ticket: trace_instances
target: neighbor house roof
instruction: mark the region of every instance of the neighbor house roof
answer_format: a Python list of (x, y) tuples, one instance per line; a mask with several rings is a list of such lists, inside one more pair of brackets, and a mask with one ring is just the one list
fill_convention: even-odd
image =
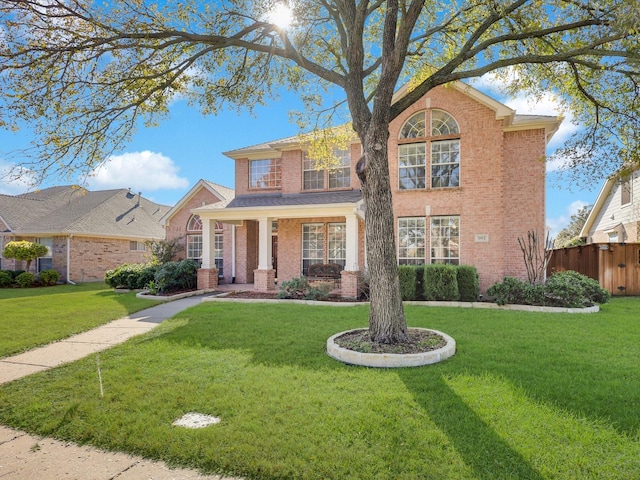
[[(460, 81), (456, 81), (446, 85), (470, 97), (495, 112), (496, 119), (503, 121), (504, 131), (513, 131), (539, 129), (544, 129), (546, 133), (546, 141), (548, 142), (558, 129), (562, 121), (562, 117), (539, 115), (527, 115), (517, 114), (516, 111), (483, 93), (471, 86)], [(304, 135), (298, 135), (261, 143), (225, 152), (223, 154), (233, 159), (241, 159), (246, 158), (250, 159), (273, 158), (281, 157), (282, 151), (300, 149), (304, 141)], [(397, 101), (409, 92), (409, 85), (405, 84), (395, 93), (393, 101)], [(354, 142), (358, 141), (354, 134)]]
[(159, 221), (171, 207), (157, 204), (127, 189), (92, 191), (76, 186), (59, 186), (14, 196), (0, 195), (0, 217), (8, 228), (3, 233), (14, 235), (51, 236), (56, 235), (73, 235), (136, 238), (164, 238), (164, 229)]

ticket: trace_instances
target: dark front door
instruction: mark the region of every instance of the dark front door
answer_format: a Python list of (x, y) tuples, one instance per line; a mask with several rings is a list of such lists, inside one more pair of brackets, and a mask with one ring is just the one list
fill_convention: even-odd
[(273, 234), (272, 239), (272, 264), (273, 268), (275, 271), (275, 276), (277, 279), (277, 271), (278, 245), (278, 236)]

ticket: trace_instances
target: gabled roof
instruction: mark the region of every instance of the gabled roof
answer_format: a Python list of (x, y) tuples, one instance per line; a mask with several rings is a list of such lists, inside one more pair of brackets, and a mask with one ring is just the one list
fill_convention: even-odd
[[(446, 85), (466, 95), (495, 112), (496, 120), (503, 120), (504, 131), (514, 131), (538, 129), (545, 129), (547, 143), (558, 129), (563, 119), (556, 116), (532, 115), (526, 115), (516, 114), (516, 111), (492, 98), (471, 86), (460, 81), (456, 81)], [(223, 154), (233, 159), (240, 159), (247, 158), (251, 159), (274, 158), (280, 157), (283, 151), (301, 148), (301, 137), (297, 135), (224, 152)], [(409, 84), (404, 84), (394, 95), (393, 102), (397, 101), (409, 92)], [(354, 141), (356, 140), (354, 133)]]
[(170, 207), (154, 203), (126, 189), (91, 191), (75, 186), (59, 186), (15, 196), (0, 195), (0, 216), (10, 229), (6, 232), (15, 235), (31, 235), (35, 236), (72, 235), (136, 238), (164, 238), (164, 230), (159, 221)]
[(596, 201), (593, 206), (580, 232), (579, 236), (585, 238), (589, 236), (589, 233), (592, 227), (599, 215), (617, 180), (615, 177), (608, 177), (597, 197)]
[(219, 203), (214, 204), (223, 207), (229, 204), (235, 197), (235, 190), (203, 179), (200, 179), (179, 201), (174, 207), (167, 211), (165, 215), (161, 218), (161, 223), (165, 225), (171, 218), (177, 212), (202, 188), (206, 189), (219, 199)]

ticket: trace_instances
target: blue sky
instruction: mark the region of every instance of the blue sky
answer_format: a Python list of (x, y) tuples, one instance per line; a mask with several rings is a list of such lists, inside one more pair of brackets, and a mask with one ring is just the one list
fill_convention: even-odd
[[(216, 116), (202, 116), (197, 110), (180, 101), (173, 104), (170, 118), (154, 128), (140, 128), (130, 143), (89, 180), (88, 188), (92, 190), (119, 188), (129, 188), (158, 203), (173, 205), (201, 178), (230, 187), (234, 187), (234, 162), (222, 154), (222, 152), (299, 133), (297, 126), (289, 121), (289, 112), (293, 109), (300, 109), (301, 105), (297, 98), (284, 92), (280, 98), (269, 102), (266, 107), (257, 107), (253, 114), (225, 111)], [(572, 213), (586, 204), (593, 204), (604, 179), (594, 179), (592, 190), (569, 190), (570, 185), (556, 169), (555, 165), (548, 164), (546, 213), (548, 225), (554, 233), (566, 226)], [(558, 114), (557, 104), (550, 95), (533, 105), (524, 98), (506, 98), (500, 95), (489, 78), (473, 85), (519, 112), (554, 115)], [(10, 167), (7, 152), (24, 147), (35, 137), (27, 128), (14, 134), (0, 130), (0, 176)], [(570, 119), (566, 118), (547, 148), (548, 155), (558, 148), (576, 127), (571, 124)], [(29, 188), (21, 182), (7, 182), (0, 178), (0, 193), (13, 195), (26, 192)]]

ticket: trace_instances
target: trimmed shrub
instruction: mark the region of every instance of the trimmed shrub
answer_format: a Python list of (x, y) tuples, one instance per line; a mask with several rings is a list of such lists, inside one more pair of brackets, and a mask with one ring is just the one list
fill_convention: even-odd
[(545, 295), (548, 300), (549, 304), (568, 307), (582, 307), (591, 306), (597, 303), (605, 303), (610, 300), (610, 296), (609, 292), (601, 287), (598, 282), (575, 271), (566, 271), (557, 273), (548, 278), (545, 287)]
[(426, 301), (457, 301), (460, 297), (458, 288), (457, 273), (457, 269), (455, 265), (443, 264), (430, 264), (424, 266), (424, 293)]
[(25, 272), (25, 270), (10, 270), (8, 271), (14, 280), (21, 274)]
[(34, 285), (35, 277), (33, 273), (29, 272), (24, 272), (20, 274), (14, 279), (16, 283), (19, 287), (24, 288), (28, 288)]
[(284, 299), (325, 300), (333, 289), (333, 282), (322, 282), (320, 281), (309, 283), (305, 277), (297, 277), (287, 281), (283, 281), (280, 285), (280, 290), (276, 297)]
[(487, 290), (487, 294), (499, 305), (513, 304), (532, 305), (545, 305), (544, 288), (542, 285), (532, 285), (525, 281), (511, 277), (504, 277), (503, 281), (495, 284)]
[(10, 286), (13, 284), (14, 280), (12, 276), (9, 272), (5, 271), (0, 271), (0, 288), (5, 288)]
[(424, 291), (424, 264), (415, 266), (416, 274), (416, 300), (425, 300)]
[(50, 269), (48, 270), (44, 270), (39, 273), (38, 278), (41, 285), (48, 286), (52, 286), (56, 284), (60, 277), (60, 273), (55, 270)]
[(187, 259), (179, 262), (168, 262), (159, 267), (154, 278), (147, 281), (144, 285), (148, 285), (150, 281), (154, 281), (157, 287), (159, 293), (167, 293), (182, 290), (191, 290), (196, 288), (197, 284), (197, 276), (198, 264), (193, 260)]
[(114, 269), (110, 270), (105, 273), (105, 281), (111, 288), (143, 289), (151, 281), (153, 281), (158, 267), (150, 264), (124, 264)]
[(460, 300), (466, 302), (476, 302), (480, 293), (478, 272), (474, 266), (466, 265), (459, 265), (457, 268), (457, 278)]
[(398, 265), (398, 270), (402, 300), (416, 300), (417, 284), (417, 270), (415, 266), (411, 265)]

